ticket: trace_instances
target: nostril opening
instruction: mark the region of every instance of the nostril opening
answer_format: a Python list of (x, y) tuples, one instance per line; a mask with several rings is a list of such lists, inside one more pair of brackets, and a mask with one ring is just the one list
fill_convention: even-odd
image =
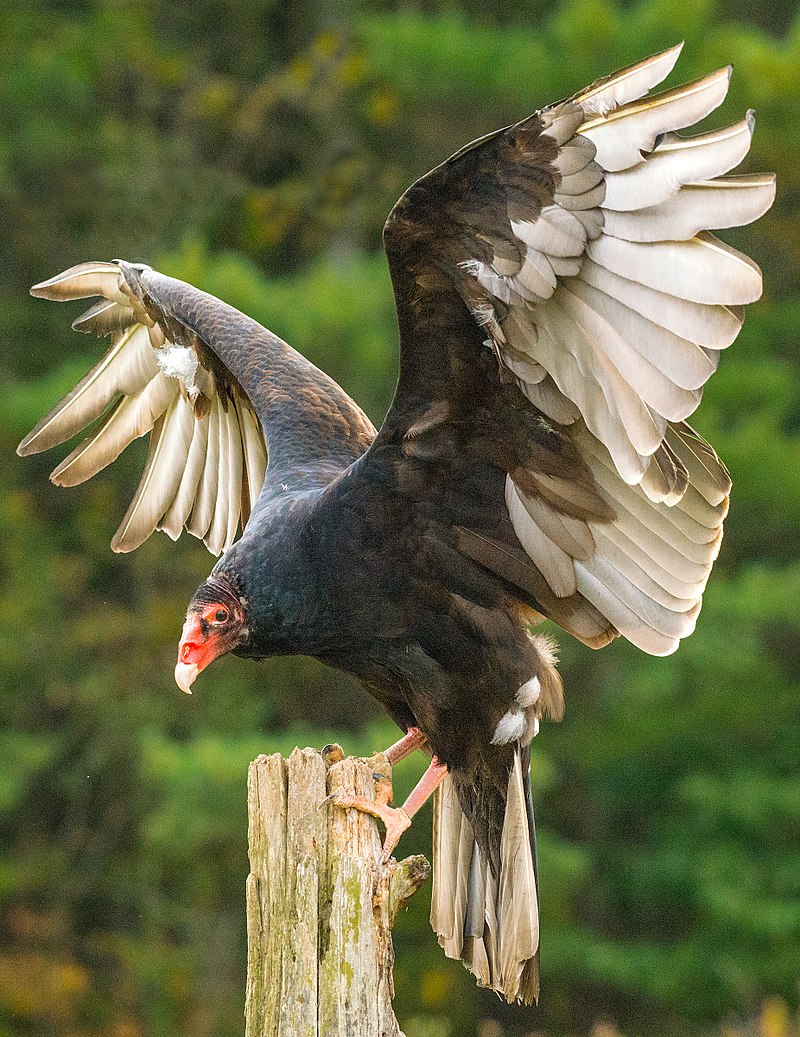
[(187, 643), (182, 646), (180, 655), (181, 657), (181, 662), (185, 663), (189, 661), (189, 658), (197, 646), (191, 643)]

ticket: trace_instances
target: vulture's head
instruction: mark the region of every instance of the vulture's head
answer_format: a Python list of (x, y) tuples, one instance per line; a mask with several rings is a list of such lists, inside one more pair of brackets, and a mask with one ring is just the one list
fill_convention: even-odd
[(175, 671), (175, 680), (182, 691), (191, 695), (191, 686), (199, 673), (217, 657), (245, 646), (249, 638), (247, 600), (239, 593), (231, 580), (224, 572), (213, 573), (199, 588), (190, 602), (182, 632)]

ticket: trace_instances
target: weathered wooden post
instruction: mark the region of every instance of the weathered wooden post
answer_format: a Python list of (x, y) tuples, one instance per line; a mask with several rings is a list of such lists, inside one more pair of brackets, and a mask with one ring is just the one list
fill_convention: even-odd
[(391, 1003), (393, 994), (391, 929), (398, 908), (414, 894), (429, 874), (429, 864), (421, 855), (382, 863), (380, 838), (373, 818), (361, 812), (322, 804), (334, 790), (373, 796), (373, 773), (392, 774), (390, 765), (382, 753), (367, 760), (342, 759), (340, 751), (329, 756), (330, 766), (317, 750), (296, 748), (287, 761), (279, 755), (258, 757), (249, 767), (248, 788), (250, 874), (247, 881), (248, 973), (245, 1012), (245, 1037), (402, 1037)]

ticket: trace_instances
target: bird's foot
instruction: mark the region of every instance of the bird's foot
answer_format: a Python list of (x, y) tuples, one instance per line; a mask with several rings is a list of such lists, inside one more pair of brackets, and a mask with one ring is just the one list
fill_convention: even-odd
[(385, 793), (381, 794), (383, 784), (389, 784), (389, 795), (391, 795), (391, 784), (381, 775), (382, 781), (377, 782), (376, 795), (380, 795), (380, 799), (372, 800), (365, 796), (336, 793), (330, 799), (333, 805), (345, 809), (356, 809), (366, 813), (382, 821), (386, 829), (382, 850), (383, 862), (388, 861), (402, 834), (411, 824), (411, 818), (402, 807), (393, 807), (388, 805), (388, 801), (383, 801)]
[(384, 863), (390, 857), (404, 831), (410, 826), (412, 817), (447, 775), (447, 768), (434, 757), (420, 780), (401, 807), (390, 807), (389, 803), (392, 797), (392, 783), (385, 775), (376, 773), (373, 777), (376, 783), (374, 801), (365, 796), (334, 793), (325, 800), (344, 809), (352, 808), (360, 810), (383, 821), (386, 828), (386, 834), (383, 845), (383, 857)]

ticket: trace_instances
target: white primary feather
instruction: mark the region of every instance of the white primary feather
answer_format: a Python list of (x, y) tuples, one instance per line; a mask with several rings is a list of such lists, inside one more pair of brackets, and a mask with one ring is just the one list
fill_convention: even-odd
[(51, 474), (52, 481), (59, 486), (74, 486), (88, 479), (114, 461), (131, 442), (149, 432), (158, 418), (163, 414), (178, 392), (178, 385), (158, 373), (143, 389), (131, 396), (124, 396), (97, 430), (63, 461)]
[(683, 299), (703, 303), (729, 305), (743, 304), (757, 300), (762, 292), (761, 272), (752, 260), (709, 234), (703, 233), (688, 241), (664, 241), (653, 243), (633, 243), (605, 234), (587, 246), (588, 255), (599, 265), (621, 276)]
[(582, 456), (593, 459), (591, 467), (595, 481), (628, 510), (641, 515), (643, 521), (647, 522), (652, 514), (654, 529), (664, 526), (666, 538), (673, 539), (668, 536), (670, 527), (675, 527), (675, 538), (696, 544), (699, 550), (715, 536), (720, 523), (726, 514), (726, 507), (713, 508), (710, 522), (701, 522), (687, 514), (685, 501), (673, 507), (663, 507), (653, 508), (640, 488), (623, 483), (606, 449), (598, 442), (584, 432), (575, 437), (580, 441)]
[(55, 301), (71, 301), (100, 295), (109, 300), (127, 305), (130, 300), (121, 288), (121, 276), (119, 267), (115, 263), (89, 262), (76, 265), (53, 277), (32, 287), (30, 291), (31, 295)]
[[(659, 408), (659, 412), (672, 420), (680, 420), (697, 407), (700, 399), (699, 390), (716, 369), (717, 364), (692, 340), (684, 338), (648, 319), (613, 296), (597, 289), (586, 280), (578, 278), (565, 283), (562, 289), (562, 297), (566, 305), (572, 307), (577, 319), (585, 320), (587, 330), (594, 334), (613, 361), (650, 404)], [(656, 380), (660, 374), (664, 380), (664, 406), (679, 410), (689, 409), (680, 416), (665, 409), (648, 395), (647, 379)], [(632, 380), (638, 374), (645, 379), (645, 385)], [(641, 367), (640, 360), (645, 362), (646, 367)]]
[[(712, 559), (699, 568), (689, 568), (685, 574), (681, 571), (681, 565), (686, 563), (686, 559), (680, 555), (680, 548), (669, 545), (645, 526), (638, 527), (624, 515), (615, 522), (594, 530), (599, 552), (615, 564), (620, 555), (624, 556), (646, 573), (661, 590), (655, 599), (668, 606), (670, 597), (680, 602), (694, 603), (704, 591)], [(696, 579), (683, 579), (684, 575), (692, 576), (698, 574)], [(684, 607), (674, 606), (679, 611), (685, 611)]]
[(166, 532), (172, 540), (177, 540), (187, 522), (196, 498), (207, 455), (209, 421), (208, 418), (200, 420), (193, 419), (193, 433), (186, 460), (181, 476), (180, 483), (173, 499), (163, 518), (159, 528)]
[(208, 549), (214, 554), (220, 554), (224, 548), (231, 502), (229, 498), (229, 480), (230, 458), (228, 447), (228, 418), (221, 401), (218, 396), (216, 401), (217, 423), (216, 427), (218, 446), (217, 450), (218, 468), (217, 482), (212, 521), (205, 539)]
[(220, 405), (218, 395), (212, 402), (208, 416), (204, 419), (208, 424), (206, 458), (191, 514), (187, 522), (186, 527), (192, 535), (204, 540), (213, 519), (219, 479), (219, 415)]
[(587, 257), (581, 266), (580, 279), (640, 314), (652, 323), (667, 329), (682, 338), (704, 347), (718, 350), (729, 346), (738, 334), (742, 323), (741, 312), (722, 305), (711, 305), (689, 301), (644, 285), (608, 270)]
[(593, 142), (597, 150), (597, 160), (606, 171), (619, 171), (641, 162), (642, 154), (652, 151), (659, 135), (691, 125), (699, 121), (721, 104), (727, 93), (730, 77), (730, 68), (724, 68), (699, 80), (642, 100), (636, 100), (614, 110), (606, 116), (592, 119), (581, 125), (579, 132)]
[(684, 591), (685, 596), (679, 596), (670, 592), (658, 579), (659, 571), (654, 571), (650, 563), (645, 561), (643, 551), (638, 562), (630, 551), (624, 550), (613, 540), (605, 535), (605, 530), (599, 525), (595, 528), (598, 555), (603, 558), (628, 579), (636, 587), (662, 606), (676, 612), (685, 612), (692, 608), (702, 591), (702, 586), (692, 591)]
[(119, 552), (132, 551), (147, 539), (155, 529), (175, 496), (185, 469), (195, 422), (190, 405), (177, 393), (165, 414), (153, 428), (151, 449), (147, 464), (135, 496), (112, 542), (112, 549)]
[[(579, 373), (580, 387), (569, 376), (560, 378), (558, 367), (541, 359), (564, 393), (577, 401), (589, 428), (607, 446), (624, 476), (638, 482), (645, 469), (640, 457), (651, 455), (659, 446), (667, 423), (663, 417), (653, 412), (633, 389), (627, 379), (613, 362), (589, 329), (577, 319), (566, 293), (560, 293), (541, 316), (563, 352), (569, 352), (574, 356)], [(631, 447), (639, 456), (632, 472), (628, 467)]]
[(239, 417), (234, 402), (230, 400), (227, 417), (228, 486), (227, 491), (229, 500), (228, 521), (225, 536), (224, 550), (227, 550), (235, 540), (241, 513), (243, 461), (243, 455)]
[(619, 632), (636, 646), (649, 654), (660, 656), (672, 654), (678, 647), (679, 639), (665, 635), (642, 623), (641, 618), (608, 587), (581, 563), (576, 563), (577, 584), (580, 593), (596, 606), (613, 624)]
[(636, 614), (643, 623), (654, 631), (667, 637), (679, 639), (687, 636), (694, 630), (696, 615), (693, 609), (674, 611), (659, 602), (646, 590), (642, 590), (624, 573), (615, 567), (610, 560), (599, 552), (590, 561), (576, 563), (579, 585), (581, 568), (591, 574), (609, 591)]
[(688, 559), (682, 552), (680, 543), (676, 544), (661, 536), (645, 523), (633, 519), (630, 512), (621, 510), (616, 521), (593, 530), (598, 544), (609, 542), (644, 568), (665, 591), (682, 600), (694, 600), (703, 592), (713, 558), (713, 550), (710, 557), (701, 563)]
[[(677, 506), (655, 505), (638, 493), (628, 495), (623, 492), (616, 496), (604, 482), (604, 476), (598, 476), (598, 482), (603, 496), (616, 506), (617, 517), (613, 523), (593, 526), (593, 534), (612, 540), (645, 567), (650, 563), (661, 566), (664, 570), (666, 582), (658, 577), (660, 584), (678, 597), (692, 597), (703, 586), (717, 553), (718, 527), (710, 541), (700, 544), (681, 534), (678, 528), (671, 520), (676, 509), (678, 514), (691, 521), (687, 512)], [(647, 513), (648, 506), (654, 514)]]
[(64, 399), (59, 402), (35, 427), (16, 450), (21, 456), (42, 451), (63, 443), (100, 416), (112, 399), (119, 394), (132, 395), (142, 390), (158, 372), (158, 366), (148, 340), (147, 331), (139, 324), (121, 334), (105, 355)]
[[(596, 351), (606, 357), (647, 406), (660, 415), (671, 420), (682, 420), (695, 410), (699, 402), (699, 393), (676, 384), (670, 375), (661, 370), (635, 347), (643, 341), (633, 336), (626, 336), (616, 323), (640, 324), (658, 342), (665, 340), (672, 345), (670, 333), (654, 327), (634, 313), (624, 314), (624, 307), (619, 307), (619, 312), (612, 308), (613, 300), (606, 305), (604, 298), (588, 286), (577, 280), (572, 284), (562, 286), (560, 303), (581, 329), (586, 341), (592, 343)], [(654, 438), (633, 440), (634, 445), (641, 453), (650, 455), (660, 444), (666, 427), (656, 422)], [(704, 353), (690, 343), (686, 343), (685, 354), (691, 349), (701, 358), (709, 376), (713, 369)], [(689, 379), (680, 371), (677, 376), (694, 382), (690, 372)]]
[(667, 240), (685, 240), (705, 230), (743, 226), (756, 220), (768, 210), (775, 198), (775, 176), (755, 175), (719, 178), (715, 180), (687, 184), (670, 198), (649, 208), (620, 213), (608, 211), (605, 216), (605, 233), (631, 241), (648, 242)]
[(606, 193), (603, 205), (606, 210), (628, 211), (646, 208), (660, 203), (671, 197), (686, 183), (714, 178), (728, 172), (740, 163), (750, 149), (754, 124), (753, 112), (748, 112), (747, 118), (732, 126), (691, 137), (684, 137), (668, 133), (649, 156), (626, 170), (605, 175)]
[[(628, 506), (628, 502), (619, 502), (616, 521), (601, 526), (598, 522), (593, 528), (596, 541), (604, 538), (611, 541), (651, 573), (666, 590), (680, 598), (693, 598), (703, 589), (712, 564), (718, 554), (718, 536), (705, 545), (700, 545), (679, 536), (666, 520), (661, 522)], [(669, 510), (667, 505), (654, 505), (648, 502), (652, 508)], [(613, 494), (607, 493), (612, 501)]]
[(593, 433), (610, 448), (620, 471), (627, 480), (635, 483), (645, 471), (642, 459), (630, 440), (616, 406), (616, 397), (607, 395), (601, 382), (599, 393), (596, 374), (591, 363), (585, 368), (578, 363), (571, 337), (572, 331), (570, 327), (563, 329), (567, 339), (557, 325), (559, 316), (553, 311), (541, 316), (549, 322), (539, 327), (538, 348), (542, 364), (546, 367), (561, 394), (575, 406)]
[[(691, 484), (681, 503), (685, 511), (700, 524), (713, 528), (719, 524), (719, 508), (710, 504)], [(727, 498), (723, 509), (727, 513)]]
[(641, 97), (667, 77), (674, 67), (683, 47), (682, 42), (664, 52), (651, 56), (593, 84), (576, 95), (573, 100), (579, 103), (586, 115), (604, 115), (618, 107)]
[(135, 321), (135, 312), (131, 306), (114, 301), (104, 299), (96, 303), (72, 322), (72, 329), (81, 333), (92, 333), (101, 337), (112, 333), (121, 331)]

